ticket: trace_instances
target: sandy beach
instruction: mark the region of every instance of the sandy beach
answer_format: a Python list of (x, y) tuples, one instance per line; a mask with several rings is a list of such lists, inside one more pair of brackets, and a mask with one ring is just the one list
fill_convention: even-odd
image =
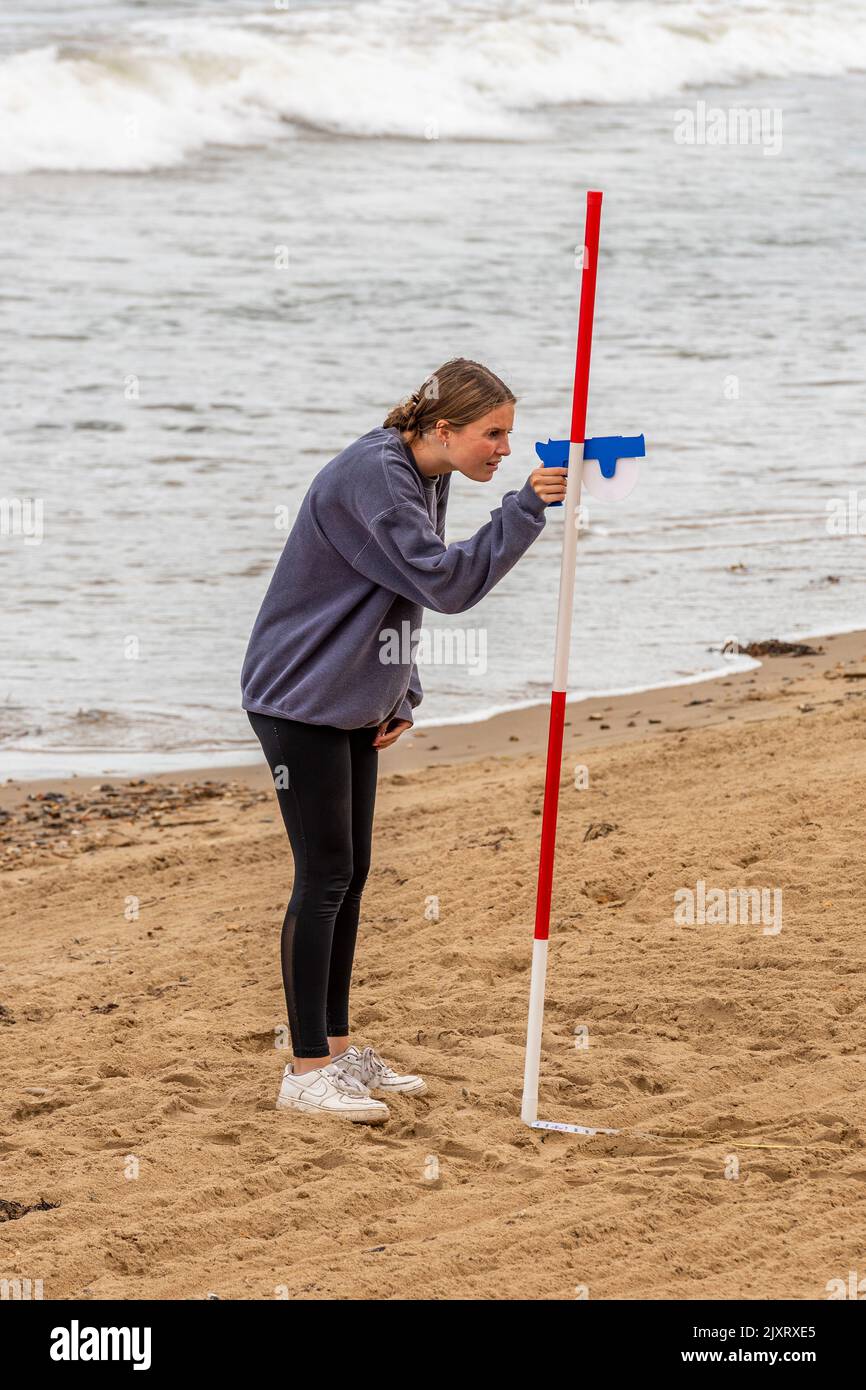
[[(758, 671), (568, 707), (541, 1082), (541, 1118), (622, 1129), (622, 1134), (589, 1138), (528, 1129), (519, 1117), (547, 715), (543, 706), (476, 724), (415, 731), (382, 755), (372, 867), (364, 901), (353, 991), (353, 1035), (429, 1082), (425, 1098), (393, 1098), (389, 1123), (376, 1128), (318, 1121), (273, 1108), (286, 1051), (277, 941), (293, 869), (265, 766), (137, 781), (79, 778), (63, 783), (7, 783), (0, 790), (2, 966), (0, 970), (0, 1275), (41, 1281), (45, 1299), (324, 1299), (771, 1299), (826, 1299), (828, 1282), (862, 1269), (866, 1218), (866, 966), (863, 778), (866, 771), (866, 632), (808, 640), (816, 655), (767, 657)], [(697, 886), (781, 891), (780, 930), (753, 922), (675, 922), (675, 894)]]

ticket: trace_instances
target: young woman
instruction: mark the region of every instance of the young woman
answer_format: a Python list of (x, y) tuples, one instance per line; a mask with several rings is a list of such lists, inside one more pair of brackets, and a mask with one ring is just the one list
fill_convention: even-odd
[(508, 572), (543, 530), (545, 506), (564, 498), (566, 469), (535, 468), (521, 488), (507, 492), (487, 523), (470, 539), (446, 546), (443, 527), (452, 473), (485, 484), (508, 454), (516, 398), (498, 377), (478, 363), (457, 357), (447, 362), (377, 427), (358, 438), (319, 471), (301, 504), (253, 628), (242, 672), (242, 702), (270, 767), (294, 860), (294, 883), (281, 934), (281, 963), (294, 1058), (285, 1070), (276, 1106), (355, 1121), (379, 1122), (390, 1114), (380, 1097), (396, 1092), (417, 1095), (427, 1090), (420, 1076), (397, 1074), (372, 1046), (356, 1046), (350, 1038), (348, 998), (362, 893), (369, 868), (379, 754), (409, 729), (422, 693), (415, 661), (389, 662), (385, 653), (420, 624), (424, 607), (455, 614), (471, 608)]

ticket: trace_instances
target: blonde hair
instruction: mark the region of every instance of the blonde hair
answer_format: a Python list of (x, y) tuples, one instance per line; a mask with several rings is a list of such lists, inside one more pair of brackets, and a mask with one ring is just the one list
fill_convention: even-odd
[(391, 410), (383, 423), (383, 428), (394, 427), (414, 438), (433, 428), (438, 420), (446, 419), (453, 428), (458, 429), (481, 417), (500, 404), (516, 402), (516, 397), (500, 378), (480, 363), (459, 357), (449, 360), (427, 378), (418, 389)]

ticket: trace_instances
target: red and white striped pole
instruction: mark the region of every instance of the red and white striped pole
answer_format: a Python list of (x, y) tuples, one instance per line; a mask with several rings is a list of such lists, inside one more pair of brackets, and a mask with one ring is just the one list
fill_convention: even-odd
[(587, 191), (583, 263), (566, 492), (564, 503), (564, 528), (557, 619), (553, 684), (551, 695), (545, 789), (543, 809), (525, 1065), (521, 1117), (528, 1125), (537, 1121), (539, 1072), (558, 804), (573, 605), (575, 571), (588, 393), (602, 195), (601, 191)]

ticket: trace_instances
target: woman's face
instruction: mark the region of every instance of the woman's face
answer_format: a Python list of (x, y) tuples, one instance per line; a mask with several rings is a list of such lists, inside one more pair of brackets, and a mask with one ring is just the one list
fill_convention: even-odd
[(515, 410), (514, 403), (503, 403), (478, 419), (457, 430), (450, 430), (447, 436), (449, 460), (457, 471), (476, 481), (488, 481), (493, 478), (502, 458), (510, 454), (508, 434), (512, 430)]

